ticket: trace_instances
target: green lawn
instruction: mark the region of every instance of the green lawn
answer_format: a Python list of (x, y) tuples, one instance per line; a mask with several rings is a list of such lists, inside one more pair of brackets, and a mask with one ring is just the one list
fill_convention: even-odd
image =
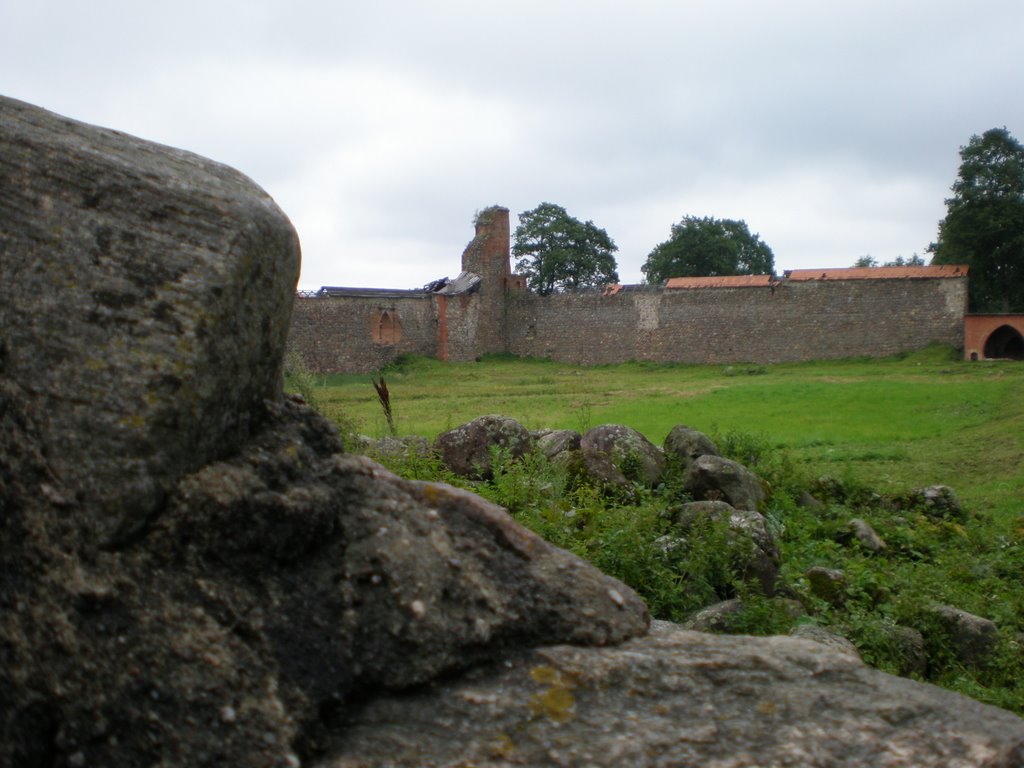
[[(934, 348), (899, 358), (754, 366), (703, 366), (632, 364), (587, 368), (544, 361), (490, 358), (482, 362), (448, 363), (418, 358), (384, 371), (399, 433), (429, 437), (483, 414), (497, 413), (518, 419), (529, 428), (585, 428), (606, 423), (628, 424), (659, 444), (673, 425), (683, 423), (710, 433), (744, 432), (760, 435), (814, 472), (867, 480), (884, 491), (937, 483), (951, 484), (973, 506), (990, 509), (1013, 507), (1024, 495), (1024, 365), (1012, 362), (963, 362), (952, 349)], [(327, 414), (353, 420), (359, 433), (382, 436), (387, 426), (368, 375), (317, 376), (317, 396)]]

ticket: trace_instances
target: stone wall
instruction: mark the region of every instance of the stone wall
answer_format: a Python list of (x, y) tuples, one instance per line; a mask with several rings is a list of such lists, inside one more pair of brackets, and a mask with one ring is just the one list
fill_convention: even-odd
[(486, 322), (482, 322), (481, 311), (482, 305), (479, 294), (462, 294), (451, 296), (437, 296), (439, 315), (445, 318), (445, 332), (442, 336), (440, 359), (457, 362), (472, 360), (488, 351), (493, 351), (493, 344), (487, 345), (487, 331), (491, 330), (490, 337), (500, 336), (500, 329), (496, 331), (487, 328)]
[(379, 289), (322, 289), (331, 295), (297, 301), (289, 342), (313, 371), (375, 371), (405, 352), (455, 361), (471, 360), (485, 354), (506, 353), (583, 364), (610, 364), (632, 360), (702, 364), (763, 363), (864, 356), (885, 356), (921, 348), (935, 342), (961, 347), (963, 343), (968, 281), (966, 268), (955, 266), (909, 267), (791, 271), (782, 279), (766, 276), (672, 279), (665, 287), (638, 285), (542, 296), (526, 291), (522, 278), (510, 272), (509, 210), (496, 206), (479, 212), (475, 235), (462, 254), (462, 275), (450, 285), (431, 291), (390, 291)]
[[(438, 354), (438, 321), (435, 301), (430, 293), (411, 294), (403, 296), (386, 297), (372, 296), (319, 296), (298, 298), (293, 309), (288, 348), (300, 354), (309, 369), (318, 372), (370, 372), (382, 368), (403, 353), (433, 356)], [(390, 325), (391, 333), (381, 333), (381, 317), (385, 318), (385, 328)]]
[(633, 360), (696, 363), (770, 363), (813, 359), (892, 355), (938, 342), (958, 346), (962, 345), (967, 278), (937, 279), (887, 279), (781, 282), (772, 286), (683, 290), (635, 287), (610, 295), (596, 291), (540, 297), (534, 294), (512, 295), (507, 302), (508, 351), (514, 355), (544, 357), (581, 364), (607, 364)]

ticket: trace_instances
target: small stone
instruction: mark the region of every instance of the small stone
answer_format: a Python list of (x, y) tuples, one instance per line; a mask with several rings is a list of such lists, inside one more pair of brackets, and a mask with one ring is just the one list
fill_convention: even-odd
[(884, 552), (887, 547), (884, 541), (867, 522), (859, 518), (850, 521), (848, 525), (848, 529), (855, 539), (868, 551), (877, 554)]
[(809, 583), (811, 591), (815, 596), (833, 604), (837, 604), (843, 600), (846, 581), (843, 571), (815, 565), (804, 574)]
[(816, 512), (821, 510), (825, 507), (820, 500), (804, 489), (799, 495), (796, 501), (798, 507)]
[(237, 719), (237, 713), (234, 707), (226, 705), (220, 709), (220, 718), (223, 723), (234, 723)]

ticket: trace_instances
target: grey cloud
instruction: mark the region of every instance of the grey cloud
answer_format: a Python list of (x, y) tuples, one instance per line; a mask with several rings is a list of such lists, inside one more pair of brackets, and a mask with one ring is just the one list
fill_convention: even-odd
[(957, 149), (973, 134), (1002, 124), (1024, 139), (1024, 107), (1012, 90), (1024, 77), (1017, 36), (1024, 25), (1024, 6), (1008, 0), (955, 5), (906, 0), (835, 5), (818, 2), (691, 1), (479, 3), (468, 0), (349, 2), (263, 0), (150, 4), (95, 0), (88, 4), (14, 4), (0, 29), (0, 63), (8, 94), (75, 116), (190, 149), (234, 165), (269, 189), (299, 226), (304, 248), (303, 284), (331, 282), (410, 286), (456, 270), (474, 210), (497, 201), (517, 213), (548, 199), (606, 228), (619, 244), (623, 279), (640, 279), (639, 264), (685, 213), (746, 219), (774, 247), (779, 267), (845, 265), (867, 252), (884, 259), (922, 250), (932, 238), (957, 167)]

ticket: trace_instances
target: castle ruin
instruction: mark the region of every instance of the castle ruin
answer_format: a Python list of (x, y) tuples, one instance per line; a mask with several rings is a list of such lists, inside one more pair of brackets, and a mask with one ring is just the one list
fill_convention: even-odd
[(939, 343), (964, 349), (966, 359), (981, 359), (996, 349), (1016, 351), (1024, 332), (1024, 316), (967, 316), (968, 270), (963, 266), (886, 267), (787, 271), (781, 278), (770, 275), (671, 279), (664, 285), (621, 285), (541, 296), (527, 289), (524, 277), (511, 273), (509, 210), (495, 206), (478, 214), (475, 236), (462, 254), (461, 272), (455, 280), (443, 279), (417, 290), (324, 287), (295, 301), (289, 344), (315, 372), (371, 372), (408, 353), (454, 361), (472, 360), (487, 354), (503, 353), (587, 365), (642, 361), (712, 364), (746, 363), (765, 364), (816, 359), (887, 356)]

